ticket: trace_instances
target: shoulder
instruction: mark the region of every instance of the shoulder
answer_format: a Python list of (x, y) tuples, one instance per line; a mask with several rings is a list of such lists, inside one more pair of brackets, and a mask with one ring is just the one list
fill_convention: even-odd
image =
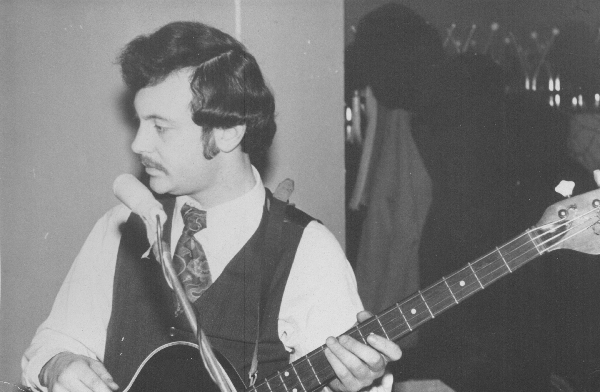
[(298, 229), (304, 229), (310, 222), (315, 220), (314, 218), (303, 211), (285, 201), (283, 201), (274, 196), (271, 192), (267, 190), (267, 197), (268, 209), (271, 215), (275, 217), (275, 221), (283, 220), (283, 223)]
[(120, 236), (120, 231), (123, 224), (127, 222), (131, 214), (131, 210), (122, 204), (119, 204), (106, 211), (102, 217), (98, 219), (92, 230), (91, 235), (109, 235), (111, 234)]
[(273, 212), (280, 211), (283, 215), (283, 221), (287, 229), (297, 233), (300, 237), (296, 257), (296, 261), (316, 258), (318, 260), (330, 256), (335, 256), (334, 259), (346, 261), (345, 255), (339, 243), (331, 231), (318, 220), (293, 205), (281, 201), (276, 199), (272, 199)]
[(107, 222), (107, 224), (114, 225), (120, 225), (124, 223), (128, 220), (131, 215), (131, 210), (123, 204), (118, 204), (108, 210), (103, 216), (100, 220), (101, 221), (103, 220)]
[(131, 213), (131, 209), (120, 203), (107, 210), (104, 215), (103, 218), (113, 221), (120, 221), (127, 220)]
[(271, 213), (276, 215), (283, 214), (284, 234), (285, 238), (295, 237), (299, 241), (294, 260), (294, 265), (314, 266), (318, 264), (324, 264), (320, 268), (330, 268), (336, 270), (346, 270), (350, 267), (343, 250), (336, 238), (330, 230), (318, 220), (295, 206), (275, 198), (271, 198)]
[(284, 214), (284, 221), (305, 228), (309, 223), (313, 221), (318, 221), (308, 214), (291, 204), (286, 204)]
[(316, 258), (331, 263), (340, 263), (345, 265), (347, 262), (344, 251), (334, 234), (324, 225), (320, 221), (313, 220), (306, 225), (301, 238), (299, 246), (299, 250)]

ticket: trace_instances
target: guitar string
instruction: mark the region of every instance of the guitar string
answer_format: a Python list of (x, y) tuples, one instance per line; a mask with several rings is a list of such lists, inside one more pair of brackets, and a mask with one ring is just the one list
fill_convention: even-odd
[[(430, 319), (430, 310), (420, 312), (407, 319), (410, 328), (415, 327)], [(579, 230), (567, 237), (562, 239), (556, 244), (550, 247), (554, 247), (579, 233), (588, 229), (597, 223), (596, 221), (588, 226), (584, 226)], [(577, 226), (575, 227), (567, 228), (567, 231), (559, 233), (541, 243), (543, 244), (552, 241), (561, 236), (582, 226)], [(477, 277), (483, 280), (498, 271), (504, 269), (505, 264), (500, 264), (501, 268), (497, 268), (486, 274)], [(461, 289), (455, 292), (450, 291), (458, 294), (468, 287), (472, 289), (472, 286), (479, 287), (479, 281), (470, 283), (463, 289)], [(424, 314), (428, 316), (424, 319), (415, 324), (410, 325), (410, 321), (417, 319)], [(497, 252), (498, 251), (494, 251), (470, 264), (473, 265), (485, 258)], [(438, 313), (438, 314), (442, 312), (446, 309), (455, 305), (456, 304), (453, 300), (449, 305), (442, 308)], [(506, 254), (507, 256), (526, 245), (526, 244), (517, 247)], [(573, 222), (582, 218), (585, 215), (581, 215), (564, 224), (567, 224)], [(512, 261), (525, 254), (534, 250), (534, 248), (532, 248), (516, 257)], [(491, 280), (486, 286), (492, 283), (496, 280), (505, 275), (500, 275)], [(508, 245), (516, 240), (520, 239), (528, 233), (525, 233), (505, 245)], [(429, 287), (431, 288), (444, 283), (444, 281), (442, 280)], [(404, 302), (404, 303), (420, 296), (421, 295), (414, 295)], [(536, 237), (538, 239), (552, 231), (548, 231)], [(433, 307), (443, 302), (441, 301), (430, 305)], [(463, 271), (469, 267), (465, 267), (458, 272)], [(471, 292), (473, 293), (477, 292), (480, 288)], [(399, 337), (407, 330), (405, 330), (397, 337)], [(449, 297), (443, 299), (446, 300), (451, 298)], [(393, 328), (392, 330), (399, 329), (397, 328)], [(477, 271), (481, 272), (483, 269)], [(500, 260), (499, 258), (494, 261)], [(394, 308), (389, 311), (395, 310)], [(401, 319), (399, 316), (397, 319)]]
[[(444, 279), (440, 280), (428, 288), (430, 289), (439, 285), (445, 286), (447, 282), (456, 275), (470, 268), (467, 266), (460, 270), (444, 278), (448, 281), (445, 282), (444, 283)], [(460, 294), (472, 285), (479, 286), (479, 282), (469, 283), (469, 286), (465, 286), (454, 291), (450, 290), (452, 294), (462, 297)], [(369, 320), (368, 322), (362, 325), (356, 326), (362, 329), (370, 323), (375, 324), (375, 330), (380, 329), (378, 325), (380, 321), (375, 318)], [(497, 250), (492, 252), (469, 264), (472, 266), (477, 267), (477, 263), (490, 256), (498, 253)], [(504, 268), (504, 264), (502, 264), (502, 267), (492, 271), (489, 274), (483, 275), (472, 274), (477, 277), (485, 280), (485, 276), (486, 277)], [(417, 299), (421, 296), (422, 292), (420, 292), (406, 299), (404, 302), (409, 302), (414, 299)], [(528, 233), (523, 233), (523, 234), (512, 240), (505, 245), (505, 246), (509, 245), (514, 242), (523, 238)], [(506, 253), (507, 256), (516, 251), (524, 245), (520, 245), (512, 250), (511, 252)], [(389, 311), (395, 311), (397, 306), (393, 306)], [(435, 307), (437, 305), (441, 302), (431, 304), (431, 307)], [(418, 317), (412, 317), (411, 318), (409, 314), (409, 320), (412, 320)], [(482, 268), (477, 270), (477, 272), (481, 272), (484, 268)], [(384, 312), (381, 316), (385, 316), (387, 312)], [(566, 222), (561, 225), (565, 225), (570, 222)], [(447, 284), (450, 286), (454, 286), (454, 284)], [(501, 260), (498, 257), (495, 261)], [(384, 317), (378, 317), (380, 320)], [(443, 300), (452, 298), (448, 297)], [(541, 235), (547, 234), (546, 232)], [(424, 313), (430, 313), (428, 311)], [(580, 219), (581, 217), (576, 218)]]
[[(305, 372), (303, 371), (298, 372), (298, 366), (305, 362), (307, 358), (310, 358), (311, 354), (313, 357), (317, 354), (319, 354), (322, 352), (324, 345), (320, 349), (316, 350), (305, 357), (300, 359), (289, 366), (290, 368), (295, 369), (295, 372), (298, 377), (301, 378), (307, 374), (314, 378), (314, 374), (317, 374), (317, 381), (321, 380), (330, 376), (331, 374), (330, 369), (325, 369), (327, 376), (323, 378), (323, 372), (322, 370), (320, 378), (312, 365), (311, 364), (309, 359), (307, 366), (311, 369)], [(375, 332), (378, 330), (387, 331), (384, 326), (402, 318), (398, 317), (397, 318), (393, 318), (388, 322), (379, 326), (379, 320), (376, 326), (371, 332)], [(375, 323), (372, 318), (371, 322), (367, 322), (366, 324), (360, 325), (347, 332), (351, 333), (358, 332), (358, 328), (363, 329), (371, 323)], [(567, 231), (556, 234), (555, 236), (543, 242), (546, 243), (555, 239), (567, 233), (574, 228), (568, 228)], [(423, 312), (419, 315), (414, 316), (419, 316), (423, 314), (423, 313), (428, 314), (426, 318), (417, 324), (414, 324), (415, 327), (425, 321), (429, 320), (430, 314), (429, 309), (427, 312)], [(497, 253), (494, 251), (474, 262), (470, 264), (473, 265), (492, 254)], [(507, 243), (505, 246), (515, 241), (520, 239), (528, 233), (525, 233), (520, 236)], [(585, 215), (582, 215), (570, 221), (565, 222), (561, 225), (567, 225), (568, 223), (582, 218)], [(562, 240), (558, 242), (558, 244), (553, 245), (545, 250), (546, 251), (578, 233), (578, 232), (569, 237)], [(304, 387), (301, 380), (299, 380), (301, 384), (299, 385), (292, 385), (292, 387), (299, 387), (304, 391)], [(481, 276), (484, 278), (501, 269), (499, 268), (494, 270), (488, 274)], [(452, 303), (448, 306), (437, 312), (439, 314), (447, 308), (452, 306), (456, 303)], [(520, 245), (510, 252), (506, 254), (508, 255), (525, 245)], [(547, 234), (551, 232), (550, 230), (536, 237), (538, 239)], [(280, 377), (279, 374), (270, 378), (273, 381)], [(584, 227), (580, 232), (587, 229), (597, 222), (595, 222), (588, 227)], [(554, 223), (549, 224), (540, 226), (541, 227), (534, 230), (540, 231), (540, 228)], [(434, 288), (437, 284), (444, 283), (442, 281), (430, 286)], [(411, 317), (406, 321), (413, 320), (418, 317)], [(286, 385), (282, 378), (281, 383), (288, 389)], [(402, 332), (398, 336), (408, 331), (404, 328)], [(490, 284), (498, 278), (493, 279), (493, 280), (486, 284), (488, 285)], [(384, 313), (384, 314), (389, 312), (395, 310), (395, 306), (394, 308)], [(420, 295), (414, 295), (411, 299), (418, 297)], [(392, 331), (399, 328), (393, 328), (388, 331)], [(478, 286), (475, 282), (469, 285), (473, 285)], [(533, 251), (533, 248), (527, 251)], [(556, 231), (556, 228), (552, 229)], [(266, 378), (265, 381), (269, 381)], [(502, 277), (503, 275), (498, 277)], [(394, 338), (391, 339), (394, 340)], [(296, 364), (296, 366), (293, 365)]]
[[(593, 210), (567, 221), (564, 221), (557, 227), (547, 231), (535, 237), (536, 240), (538, 240), (547, 234), (564, 226), (564, 227), (598, 210), (598, 208), (594, 208)], [(494, 250), (483, 256), (471, 263), (471, 266), (475, 266), (479, 262), (498, 252), (498, 250)], [(567, 231), (560, 233), (549, 239), (542, 242), (543, 245), (557, 238), (573, 229), (567, 227)], [(534, 231), (540, 231), (541, 228), (553, 225), (562, 220), (557, 220), (535, 228)], [(459, 273), (470, 267), (466, 266), (465, 267), (445, 277), (446, 279), (450, 279)], [(510, 241), (503, 246), (504, 247), (520, 239), (528, 233), (524, 233)], [(522, 244), (505, 254), (508, 256), (522, 247), (528, 244)], [(408, 298), (403, 302), (407, 302), (420, 296), (419, 292)], [(444, 283), (444, 279), (442, 279), (430, 286), (429, 288), (431, 288)], [(549, 247), (545, 250), (547, 251), (551, 248), (554, 247), (570, 237), (568, 237)], [(481, 276), (484, 278), (503, 268), (498, 268), (489, 274)], [(452, 293), (461, 294), (459, 293), (465, 289), (459, 289), (456, 291), (452, 291)], [(369, 323), (376, 323), (377, 320), (372, 319), (367, 322), (365, 326)], [(478, 282), (473, 282), (474, 285), (479, 286)], [(582, 230), (585, 230), (589, 227), (586, 227)], [(391, 312), (396, 309), (390, 309)], [(364, 325), (358, 325), (362, 328)], [(432, 305), (437, 305), (438, 303)]]
[[(295, 372), (290, 374), (295, 374), (300, 385), (292, 378), (293, 385), (288, 386), (281, 375), (285, 373), (278, 372), (278, 374), (264, 380), (267, 382), (275, 381), (281, 377), (280, 381), (286, 389), (300, 387), (301, 390), (305, 390), (302, 380), (303, 376), (305, 379), (307, 374), (313, 377), (317, 376), (316, 380), (319, 381), (331, 377), (331, 369), (324, 369), (323, 371), (317, 372), (309, 359), (312, 355), (314, 361), (316, 354), (322, 354), (325, 346), (324, 345), (289, 365), (286, 369), (291, 368)], [(429, 308), (427, 311), (412, 315), (412, 317), (393, 317), (385, 323), (381, 323), (382, 317), (374, 316), (368, 321), (353, 328), (346, 333), (349, 334), (359, 332), (361, 340), (363, 336), (362, 330), (376, 322), (375, 327), (368, 331), (366, 335), (382, 330), (387, 336), (391, 332), (402, 327), (402, 331), (398, 335), (394, 335), (389, 339), (394, 340), (408, 331), (402, 325), (389, 329), (385, 329), (385, 326), (393, 323), (397, 326), (397, 320), (406, 319), (405, 323), (409, 329), (413, 328), (430, 319), (433, 314)], [(578, 220), (597, 210), (597, 207), (589, 212), (567, 221), (563, 221), (559, 226), (546, 231), (541, 234), (536, 236), (535, 239), (539, 239), (548, 234), (560, 228)], [(520, 239), (533, 231), (536, 233), (542, 231), (542, 227), (553, 226), (558, 220), (533, 229), (513, 239), (503, 246), (504, 247)], [(572, 234), (572, 235), (562, 239), (555, 244), (545, 249), (544, 252), (548, 251), (552, 248), (583, 231), (588, 229), (598, 222), (594, 223)], [(550, 238), (543, 241), (542, 245), (554, 240), (575, 229), (574, 227), (567, 227), (566, 231), (555, 234)], [(502, 256), (498, 249), (469, 264), (472, 266), (493, 254), (498, 253)], [(474, 270), (474, 275), (479, 279), (483, 279), (504, 268), (504, 263), (501, 268), (497, 268), (479, 278)], [(411, 326), (409, 321), (417, 318), (426, 313), (426, 318)], [(465, 290), (469, 286), (479, 286), (479, 283), (473, 282), (463, 288), (451, 293), (456, 293), (458, 296), (460, 292)], [(307, 365), (310, 370), (302, 371), (297, 368), (305, 362), (308, 362)], [(450, 305), (444, 307), (436, 313), (438, 314), (451, 307), (456, 304), (453, 300)], [(520, 245), (506, 254), (508, 256), (529, 243)], [(384, 315), (397, 309), (400, 304), (397, 304), (381, 315)], [(406, 302), (419, 297), (421, 293), (411, 296)], [(445, 278), (449, 278), (469, 267), (466, 267), (450, 275)], [(486, 286), (492, 283), (496, 280), (505, 275), (501, 275), (488, 282)], [(531, 248), (511, 261), (515, 260), (519, 257), (535, 249)], [(432, 288), (445, 282), (442, 280), (429, 287)], [(433, 307), (441, 303), (441, 301), (431, 305)], [(257, 389), (260, 384), (252, 388)], [(323, 358), (315, 358), (322, 361)], [(535, 248), (536, 252), (542, 254)], [(483, 268), (477, 271), (481, 272)], [(449, 296), (443, 300), (449, 299)]]
[[(577, 226), (575, 227), (567, 228), (567, 231), (557, 234), (550, 238), (546, 240), (541, 244), (543, 244), (550, 242), (563, 235), (582, 226)], [(581, 230), (577, 231), (570, 236), (562, 239), (556, 244), (551, 246), (553, 247), (563, 242), (577, 234), (588, 229), (597, 223), (596, 221), (588, 226), (584, 226)], [(502, 263), (499, 268), (497, 268), (486, 274), (478, 276), (479, 275), (475, 274), (479, 279), (483, 280), (496, 272), (504, 269), (505, 265)], [(416, 319), (424, 314), (429, 315), (429, 311), (424, 311), (426, 312), (421, 312), (408, 319), (408, 321)], [(494, 251), (470, 264), (474, 265), (478, 262), (494, 254), (500, 252)], [(528, 244), (524, 244), (520, 245), (506, 254), (508, 256), (524, 246)], [(575, 218), (570, 221), (563, 224), (561, 226), (568, 224), (577, 220), (581, 219), (584, 215), (582, 215)], [(521, 254), (512, 260), (511, 261), (515, 260), (519, 257), (535, 250), (532, 248), (527, 251)], [(456, 304), (453, 300), (450, 305), (442, 308), (438, 314), (444, 310)], [(513, 240), (507, 243), (505, 246), (521, 238), (528, 233), (525, 233)], [(479, 281), (470, 283), (469, 284), (470, 287), (474, 286), (479, 287)], [(501, 275), (488, 282), (486, 286), (492, 283), (496, 280), (505, 275)], [(429, 287), (434, 287), (440, 284), (445, 283), (441, 280)], [(407, 302), (420, 296), (418, 295), (414, 295), (404, 302)], [(536, 237), (538, 239), (552, 231), (548, 231)], [(441, 301), (431, 305), (432, 308), (441, 303)], [(451, 293), (456, 293), (458, 294), (465, 289), (460, 289), (457, 291)], [(429, 316), (424, 320), (415, 325), (416, 326), (423, 322), (428, 320)], [(458, 272), (465, 270), (469, 267), (465, 267)], [(481, 272), (483, 268), (479, 270), (476, 272)], [(494, 261), (501, 260), (499, 258)], [(471, 293), (474, 293), (478, 290), (476, 290)], [(449, 299), (450, 297), (444, 298)], [(455, 275), (456, 273), (452, 274)]]
[[(429, 308), (426, 312), (422, 312), (414, 317), (409, 317), (406, 322), (408, 328), (415, 327), (424, 322), (429, 320), (431, 314), (432, 316), (433, 314)], [(399, 328), (403, 330), (399, 333), (398, 337), (407, 332), (407, 329), (403, 327), (403, 325), (387, 330), (385, 329), (385, 325), (379, 326), (380, 320), (377, 320), (377, 324), (372, 332), (376, 332), (378, 330), (384, 331), (387, 335), (390, 333), (394, 334), (395, 330)], [(584, 226), (581, 230), (577, 231), (569, 236), (566, 236), (556, 244), (552, 245), (544, 250), (544, 253), (552, 248), (583, 231), (588, 229), (596, 223), (595, 222), (588, 226)], [(542, 242), (542, 244), (547, 244), (547, 243), (576, 229), (578, 227), (570, 227), (566, 231), (557, 233), (550, 238)], [(481, 276), (481, 279), (484, 279), (490, 275), (495, 273), (501, 269), (503, 270), (505, 265), (501, 263), (501, 268), (497, 268), (486, 274)], [(496, 253), (498, 253), (501, 258), (502, 254), (498, 251), (498, 252), (495, 251), (490, 253), (482, 258), (472, 263), (471, 265), (474, 265), (478, 262)], [(411, 321), (423, 315), (423, 313), (426, 314), (425, 319), (421, 320), (417, 323), (410, 326), (410, 321)], [(558, 228), (561, 226), (565, 226), (576, 220), (579, 220), (587, 214), (585, 214), (570, 220), (572, 221), (563, 222)], [(508, 257), (512, 253), (516, 251), (526, 245), (529, 245), (529, 242), (525, 244), (520, 245), (506, 254)], [(553, 227), (553, 229), (542, 233), (535, 238), (538, 239), (545, 235), (554, 231), (558, 229)], [(438, 314), (442, 312), (446, 309), (450, 307), (455, 305), (453, 300), (449, 305), (445, 306), (440, 310), (436, 313)], [(507, 245), (517, 240), (522, 239), (525, 235), (529, 235), (531, 232), (527, 232), (506, 244)], [(513, 261), (529, 252), (533, 252), (535, 248), (531, 248), (522, 254), (517, 256)], [(492, 283), (496, 280), (505, 275), (501, 275), (496, 277), (492, 280), (486, 284), (486, 286)], [(430, 287), (433, 287), (440, 284), (446, 284), (443, 280)], [(474, 282), (468, 285), (472, 286), (478, 286), (480, 285)], [(411, 299), (417, 298), (422, 295), (419, 293), (418, 295), (414, 295)], [(534, 232), (541, 232), (540, 228), (536, 228)], [(395, 321), (393, 317), (392, 320), (384, 324), (388, 324)], [(364, 324), (366, 325), (358, 326), (362, 329), (369, 324)], [(432, 305), (432, 307), (437, 305), (442, 302), (437, 303)], [(501, 259), (500, 258), (496, 258), (495, 262)], [(483, 268), (479, 270), (476, 272), (481, 272)], [(536, 247), (536, 252), (541, 254), (541, 252), (538, 252)], [(473, 274), (477, 277), (477, 273)], [(375, 323), (375, 321), (371, 321), (371, 323)], [(445, 298), (450, 300), (450, 297)], [(456, 292), (459, 296), (461, 295), (457, 292)], [(473, 291), (474, 294), (477, 291)], [(545, 225), (539, 226), (544, 227)], [(426, 304), (428, 303), (424, 301)]]

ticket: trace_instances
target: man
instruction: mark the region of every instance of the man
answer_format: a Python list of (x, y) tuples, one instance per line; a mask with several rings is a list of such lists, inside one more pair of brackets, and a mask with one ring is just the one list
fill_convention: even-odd
[[(387, 361), (400, 359), (401, 351), (395, 343), (373, 334), (367, 337), (368, 346), (346, 336), (332, 338), (350, 327), (361, 308), (352, 272), (331, 232), (305, 214), (271, 197), (251, 162), (266, 151), (275, 132), (273, 95), (267, 88), (254, 57), (237, 41), (220, 31), (199, 23), (177, 22), (130, 42), (119, 57), (125, 82), (135, 94), (134, 106), (140, 123), (132, 148), (146, 168), (151, 189), (160, 196), (167, 217), (163, 234), (177, 260), (184, 260), (178, 272), (203, 328), (215, 349), (225, 355), (248, 385), (254, 362), (258, 359), (258, 378), (264, 378), (283, 364), (301, 357), (326, 342), (325, 354), (337, 377), (328, 385), (336, 391), (358, 391), (382, 376)], [(94, 227), (64, 282), (48, 319), (40, 326), (22, 361), (24, 383), (33, 388), (52, 391), (88, 391), (105, 392), (125, 387), (144, 358), (157, 347), (175, 340), (195, 340), (164, 278), (160, 265), (152, 257), (142, 220), (122, 204), (110, 210)], [(188, 215), (202, 223), (196, 232), (190, 232)], [(185, 259), (185, 252), (195, 255), (192, 261)], [(370, 315), (360, 311), (359, 322)], [(389, 390), (389, 377), (384, 377)]]

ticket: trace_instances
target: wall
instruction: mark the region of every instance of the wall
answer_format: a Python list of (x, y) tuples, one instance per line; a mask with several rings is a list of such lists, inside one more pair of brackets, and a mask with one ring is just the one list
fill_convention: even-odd
[(72, 261), (96, 219), (117, 202), (111, 191), (113, 179), (122, 172), (138, 173), (139, 166), (129, 147), (133, 134), (123, 110), (124, 90), (115, 58), (120, 48), (138, 34), (147, 33), (172, 20), (201, 20), (233, 34), (241, 27), (241, 39), (256, 56), (276, 96), (279, 129), (272, 151), (272, 165), (265, 182), (272, 186), (288, 176), (295, 180), (297, 189), (292, 199), (298, 206), (323, 220), (341, 241), (344, 237), (343, 228), (343, 17), (342, 0), (311, 1), (277, 0), (182, 0), (172, 1), (150, 0), (0, 0), (0, 223), (1, 274), (0, 341), (0, 380), (18, 381), (20, 373), (19, 361), (36, 328), (48, 314), (54, 297)]

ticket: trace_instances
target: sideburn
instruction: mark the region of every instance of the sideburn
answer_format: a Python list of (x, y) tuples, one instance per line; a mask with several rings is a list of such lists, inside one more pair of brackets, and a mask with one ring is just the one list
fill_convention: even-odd
[(216, 144), (213, 131), (212, 129), (208, 131), (202, 130), (203, 153), (204, 157), (208, 160), (213, 159), (220, 151)]

